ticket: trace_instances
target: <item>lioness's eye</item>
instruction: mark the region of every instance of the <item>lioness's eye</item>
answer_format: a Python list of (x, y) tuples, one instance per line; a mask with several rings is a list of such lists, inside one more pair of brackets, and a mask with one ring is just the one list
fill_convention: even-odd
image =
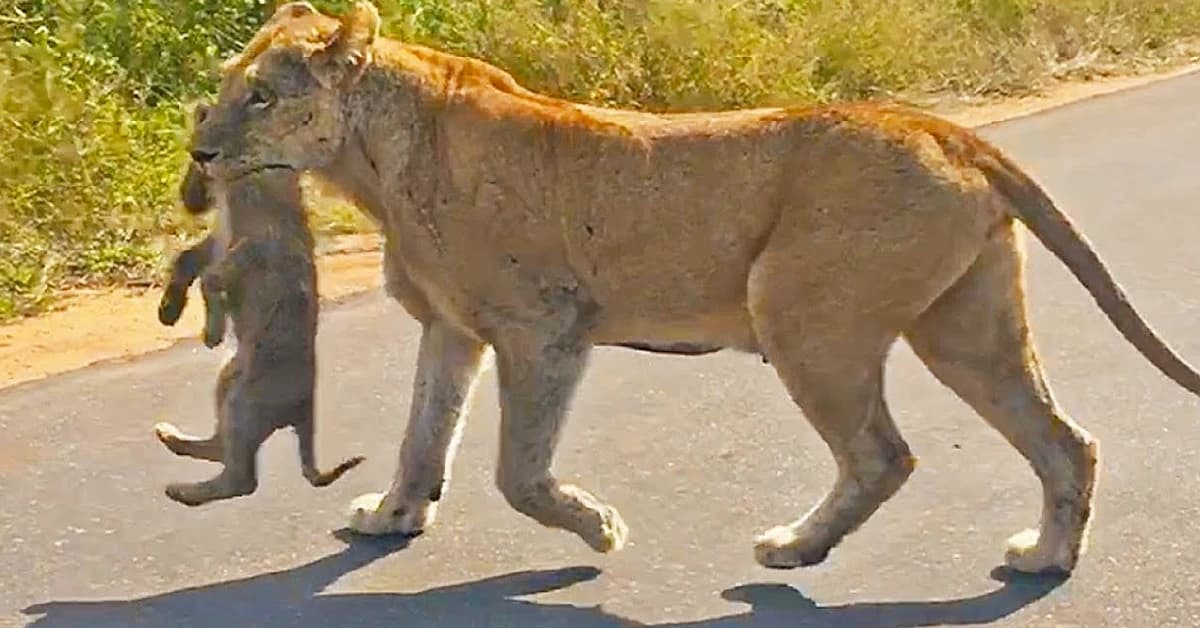
[(251, 90), (247, 102), (249, 107), (260, 110), (269, 107), (274, 102), (274, 95), (266, 87), (257, 86)]

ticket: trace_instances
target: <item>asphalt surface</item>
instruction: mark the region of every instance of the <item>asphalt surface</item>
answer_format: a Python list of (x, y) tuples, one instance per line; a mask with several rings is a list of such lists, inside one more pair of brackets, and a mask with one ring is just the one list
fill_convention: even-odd
[[(1026, 626), (1200, 626), (1200, 403), (1153, 370), (1115, 331), (1065, 269), (1033, 241), (1030, 256), (1034, 329), (1053, 388), (1065, 408), (1101, 440), (1103, 465), (1090, 551), (1072, 579), (1015, 578), (998, 571), (1007, 535), (1036, 523), (1041, 496), (1034, 475), (1017, 453), (922, 368), (904, 345), (897, 346), (888, 368), (890, 404), (922, 464), (903, 490), (817, 568), (784, 572), (764, 570), (752, 562), (752, 536), (807, 510), (830, 487), (834, 468), (827, 450), (788, 399), (770, 368), (751, 356), (667, 357), (610, 348), (596, 352), (555, 465), (561, 477), (578, 481), (618, 507), (631, 527), (631, 543), (620, 553), (598, 556), (569, 534), (542, 528), (508, 509), (492, 483), (498, 417), (493, 370), (480, 388), (438, 525), (410, 544), (394, 539), (361, 541), (337, 532), (353, 496), (388, 487), (409, 403), (418, 327), (378, 292), (324, 311), (320, 335), (319, 458), (323, 464), (361, 452), (369, 461), (332, 487), (312, 490), (301, 480), (291, 434), (277, 434), (262, 451), (264, 474), (257, 495), (190, 510), (161, 495), (166, 481), (206, 478), (216, 466), (173, 457), (152, 438), (151, 426), (165, 417), (196, 433), (211, 429), (211, 390), (221, 355), (190, 343), (131, 362), (98, 366), (0, 393), (0, 624), (46, 627), (227, 626), (595, 627), (641, 625), (699, 628), (801, 626), (922, 626), (990, 623)], [(1082, 226), (1140, 310), (1185, 356), (1200, 363), (1200, 254), (1193, 248), (1200, 229), (1200, 75), (1193, 75), (989, 128), (984, 131), (1033, 173)]]

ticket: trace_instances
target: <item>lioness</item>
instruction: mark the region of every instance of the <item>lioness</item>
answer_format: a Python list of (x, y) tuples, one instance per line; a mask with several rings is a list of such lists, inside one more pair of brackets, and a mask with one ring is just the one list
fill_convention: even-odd
[[(224, 463), (220, 475), (200, 483), (170, 483), (165, 492), (171, 499), (190, 506), (250, 494), (257, 489), (256, 455), (263, 442), (275, 431), (291, 425), (296, 433), (303, 476), (315, 487), (327, 486), (364, 460), (363, 456), (348, 459), (325, 473), (316, 468), (314, 446), (315, 339), (318, 310), (313, 243), (301, 197), (298, 172), (290, 169), (272, 169), (247, 174), (230, 181), (210, 181), (193, 161), (181, 187), (185, 205), (191, 213), (200, 213), (211, 197), (220, 207), (218, 231), (178, 256), (158, 311), (161, 322), (173, 325), (183, 310), (186, 291), (201, 270), (201, 286), (206, 308), (204, 343), (211, 348), (223, 341), (227, 312), (233, 319), (237, 351), (220, 371), (216, 388), (217, 423), (214, 435), (204, 439), (186, 435), (168, 422), (155, 425), (156, 436), (174, 454)], [(233, 244), (226, 250), (224, 238)]]
[(762, 354), (834, 454), (840, 474), (830, 493), (808, 515), (762, 534), (755, 546), (759, 563), (779, 569), (819, 563), (904, 483), (916, 464), (883, 399), (883, 365), (890, 346), (904, 336), (926, 365), (1029, 460), (1045, 491), (1040, 529), (1012, 537), (1006, 561), (1018, 571), (1072, 570), (1084, 549), (1098, 466), (1098, 442), (1056, 405), (1037, 360), (1026, 315), (1021, 222), (1066, 264), (1128, 341), (1161, 371), (1192, 393), (1200, 393), (1200, 375), (1171, 351), (1136, 313), (1091, 246), (1042, 189), (1001, 152), (963, 127), (897, 106), (866, 103), (669, 115), (582, 106), (534, 93), (486, 63), (380, 37), (377, 9), (362, 1), (338, 19), (301, 2), (282, 5), (240, 53), (225, 64), (218, 100), (195, 134), (192, 157), (227, 175), (282, 168), (311, 171), (341, 189), (384, 225), (386, 288), (423, 326), (411, 413), (396, 476), (388, 493), (363, 495), (355, 503), (350, 524), (361, 533), (414, 533), (429, 527), (445, 488), (463, 416), (490, 346), (498, 364), (502, 417), (497, 483), (512, 507), (545, 525), (573, 531), (598, 552), (619, 549), (628, 532), (616, 510), (580, 487), (560, 483), (550, 471), (554, 450), (592, 346), (611, 345), (694, 353), (723, 348)]

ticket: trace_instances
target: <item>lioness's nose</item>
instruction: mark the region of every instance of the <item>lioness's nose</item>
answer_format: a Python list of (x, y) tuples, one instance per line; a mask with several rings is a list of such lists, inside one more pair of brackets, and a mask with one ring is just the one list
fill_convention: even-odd
[(217, 157), (219, 153), (215, 151), (210, 151), (199, 149), (191, 151), (190, 153), (193, 160), (199, 163), (208, 163)]

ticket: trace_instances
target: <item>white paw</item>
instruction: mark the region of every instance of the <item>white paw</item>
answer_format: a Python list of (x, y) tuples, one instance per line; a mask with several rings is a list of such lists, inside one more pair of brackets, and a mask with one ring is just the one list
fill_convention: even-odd
[(628, 527), (619, 513), (614, 507), (604, 506), (599, 510), (600, 524), (597, 534), (591, 538), (583, 538), (596, 552), (607, 553), (621, 550), (627, 542), (629, 532)]
[(156, 436), (160, 441), (164, 441), (173, 439), (177, 439), (181, 436), (181, 432), (173, 424), (166, 422), (159, 422), (154, 425), (154, 431)]
[(393, 504), (386, 493), (366, 493), (353, 500), (350, 507), (350, 518), (349, 527), (360, 534), (371, 535), (381, 535), (394, 534), (415, 535), (421, 533), (432, 524), (436, 516), (437, 504), (428, 502), (406, 506), (402, 504)]
[(1037, 573), (1050, 572), (1070, 573), (1074, 567), (1074, 560), (1067, 552), (1045, 547), (1039, 544), (1040, 534), (1038, 530), (1028, 529), (1011, 536), (1007, 543), (1008, 548), (1005, 557), (1006, 566), (1016, 571), (1033, 574)]
[(793, 526), (778, 526), (763, 533), (755, 541), (755, 560), (764, 567), (775, 569), (792, 569), (798, 567), (815, 565), (824, 561), (831, 549), (828, 544), (811, 542), (798, 534)]

